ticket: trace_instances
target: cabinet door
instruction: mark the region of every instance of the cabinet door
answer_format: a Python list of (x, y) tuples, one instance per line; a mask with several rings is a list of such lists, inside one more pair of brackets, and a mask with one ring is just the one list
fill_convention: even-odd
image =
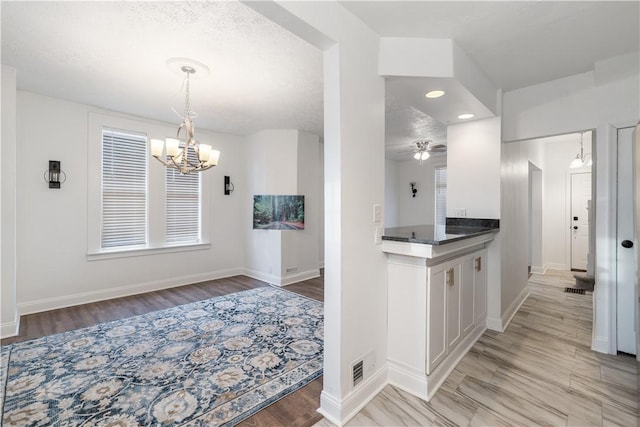
[(464, 337), (474, 325), (474, 282), (475, 278), (474, 267), (474, 255), (468, 255), (463, 258), (461, 269), (462, 267), (461, 278), (461, 304), (460, 317), (462, 333)]
[(474, 254), (474, 324), (486, 320), (487, 298), (487, 273), (486, 269), (487, 263), (487, 251), (484, 250)]
[(461, 336), (461, 312), (460, 308), (461, 302), (461, 260), (457, 260), (455, 263), (451, 263), (445, 271), (445, 278), (447, 290), (447, 308), (446, 312), (447, 320), (447, 345), (449, 349), (456, 345)]
[(443, 265), (429, 269), (428, 278), (427, 306), (428, 308), (427, 316), (426, 361), (426, 369), (429, 375), (446, 355), (446, 319), (447, 289), (445, 269)]

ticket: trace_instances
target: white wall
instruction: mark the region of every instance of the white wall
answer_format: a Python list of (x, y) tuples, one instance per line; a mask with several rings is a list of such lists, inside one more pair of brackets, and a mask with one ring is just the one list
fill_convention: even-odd
[[(238, 274), (242, 271), (243, 235), (247, 225), (237, 213), (244, 209), (244, 196), (245, 157), (241, 138), (229, 135), (209, 133), (198, 129), (198, 134), (211, 139), (215, 148), (221, 151), (220, 166), (205, 172), (202, 179), (209, 180), (210, 198), (209, 226), (211, 243), (210, 249), (186, 252), (157, 254), (113, 259), (87, 260), (88, 222), (87, 217), (88, 173), (101, 166), (88, 161), (88, 148), (87, 123), (89, 112), (117, 114), (87, 106), (26, 92), (19, 91), (17, 98), (18, 145), (17, 158), (22, 166), (17, 171), (17, 302), (21, 314), (118, 296)], [(50, 160), (59, 160), (67, 178), (60, 189), (49, 189), (42, 176)], [(231, 175), (237, 188), (231, 196), (223, 196), (223, 175)]]
[[(377, 73), (378, 51), (378, 36), (337, 2), (284, 2), (276, 4), (268, 2), (255, 2), (250, 5), (269, 18), (324, 50), (325, 200), (325, 335), (323, 388), (320, 411), (332, 421), (341, 424), (350, 418), (384, 386), (386, 379), (384, 367), (386, 358), (386, 264), (384, 256), (374, 239), (377, 224), (372, 221), (374, 204), (384, 205), (384, 81)], [(352, 363), (364, 359), (364, 381), (354, 389), (352, 383)]]
[(615, 263), (612, 243), (615, 239), (614, 193), (615, 159), (612, 155), (614, 147), (615, 126), (636, 124), (640, 115), (638, 54), (618, 57), (596, 64), (593, 71), (505, 93), (503, 97), (503, 137), (505, 141), (520, 140), (573, 132), (584, 129), (596, 129), (594, 146), (595, 156), (596, 238), (596, 286), (594, 295), (595, 313), (592, 348), (604, 352), (615, 352), (615, 284), (614, 279)]
[(399, 225), (398, 216), (398, 207), (400, 194), (397, 175), (401, 162), (389, 159), (385, 159), (385, 193), (384, 210), (384, 227), (388, 228), (392, 227), (396, 227)]
[(528, 195), (529, 185), (529, 151), (527, 142), (518, 142), (502, 144), (502, 201), (500, 229), (501, 242), (501, 263), (500, 322), (503, 330), (527, 295), (526, 290), (528, 278), (528, 229), (527, 224), (529, 212), (529, 199)]
[(0, 337), (18, 334), (19, 321), (16, 306), (16, 192), (15, 184), (16, 162), (16, 70), (3, 65), (1, 75), (1, 112), (2, 116), (0, 158), (0, 188), (1, 192), (0, 203), (0, 252), (1, 256), (0, 273)]
[(473, 218), (483, 218), (500, 219), (500, 117), (447, 126), (447, 217), (455, 217), (455, 210), (461, 208), (466, 209), (466, 216)]
[(305, 229), (297, 231), (263, 230), (249, 229), (247, 233), (245, 261), (245, 273), (251, 276), (278, 285), (284, 285), (319, 276), (319, 239), (321, 239), (319, 223), (322, 219), (322, 214), (319, 210), (321, 195), (318, 183), (320, 174), (319, 140), (317, 136), (294, 130), (264, 130), (246, 137), (247, 151), (252, 153), (247, 170), (249, 195), (247, 199), (247, 223), (251, 228), (253, 195), (267, 194), (276, 195), (289, 195), (300, 194), (305, 196)]
[[(395, 184), (395, 189), (397, 216), (397, 226), (403, 226), (410, 225), (431, 224), (435, 224), (435, 168), (439, 166), (446, 166), (446, 156), (441, 156), (437, 157), (433, 156), (421, 164), (416, 160), (397, 162)], [(410, 182), (415, 182), (417, 190), (416, 197), (412, 197)]]

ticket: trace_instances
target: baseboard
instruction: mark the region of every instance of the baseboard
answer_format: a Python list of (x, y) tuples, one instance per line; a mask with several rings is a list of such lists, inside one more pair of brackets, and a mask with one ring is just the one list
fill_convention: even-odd
[(239, 275), (243, 273), (242, 268), (235, 268), (222, 270), (149, 282), (138, 284), (75, 294), (32, 301), (19, 303), (17, 305), (19, 315), (23, 315), (30, 314), (100, 301), (116, 298), (123, 297), (175, 287), (195, 283)]
[(554, 263), (548, 263), (544, 265), (544, 270), (554, 270), (569, 271), (570, 269), (566, 264)]
[(531, 269), (531, 273), (536, 274), (544, 275), (546, 272), (546, 267), (542, 266), (532, 266)]
[(506, 311), (502, 314), (501, 318), (501, 322), (502, 332), (507, 329), (509, 324), (521, 306), (526, 300), (530, 294), (526, 285), (525, 287), (512, 303), (509, 306)]
[(388, 383), (387, 367), (385, 366), (359, 385), (341, 401), (325, 392), (321, 392), (321, 406), (317, 411), (334, 424), (340, 427), (344, 425), (371, 401)]
[(260, 280), (273, 285), (280, 286), (281, 278), (278, 276), (273, 274), (267, 273), (262, 272), (248, 268), (242, 268), (242, 274), (255, 279)]
[(15, 336), (19, 334), (19, 328), (20, 318), (16, 317), (14, 321), (0, 324), (0, 338), (6, 338)]
[(289, 285), (313, 278), (320, 277), (320, 273), (319, 269), (314, 269), (282, 277), (274, 274), (262, 272), (244, 267), (243, 274), (249, 277), (269, 283), (276, 286), (285, 286)]
[(285, 276), (282, 280), (281, 286), (285, 286), (307, 280), (315, 278), (320, 277), (320, 273), (319, 269), (314, 269), (294, 274), (294, 275)]
[(502, 320), (501, 318), (491, 317), (487, 317), (486, 320), (486, 325), (487, 329), (498, 332), (504, 332), (504, 330), (502, 324)]
[(602, 353), (608, 354), (609, 352), (609, 343), (606, 337), (596, 337), (595, 338), (592, 343), (591, 350)]
[(399, 388), (424, 400), (429, 401), (435, 394), (458, 364), (469, 351), (486, 330), (485, 324), (481, 322), (463, 338), (461, 342), (454, 347), (447, 356), (434, 370), (431, 374), (425, 375), (405, 366), (393, 361), (389, 361), (389, 383), (394, 386)]

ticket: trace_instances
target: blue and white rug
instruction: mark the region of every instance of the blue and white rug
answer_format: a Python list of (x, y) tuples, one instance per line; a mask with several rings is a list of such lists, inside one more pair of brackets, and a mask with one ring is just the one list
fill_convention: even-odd
[(323, 337), (323, 304), (278, 288), (263, 287), (117, 321), (15, 344), (2, 348), (3, 403), (2, 426), (211, 426), (236, 424), (289, 393), (305, 385), (322, 374)]

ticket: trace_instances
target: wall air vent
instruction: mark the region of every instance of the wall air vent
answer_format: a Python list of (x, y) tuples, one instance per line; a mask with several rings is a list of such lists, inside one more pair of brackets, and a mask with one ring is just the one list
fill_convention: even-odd
[(352, 369), (353, 373), (353, 385), (354, 387), (358, 384), (363, 380), (363, 361), (361, 360), (353, 365)]

